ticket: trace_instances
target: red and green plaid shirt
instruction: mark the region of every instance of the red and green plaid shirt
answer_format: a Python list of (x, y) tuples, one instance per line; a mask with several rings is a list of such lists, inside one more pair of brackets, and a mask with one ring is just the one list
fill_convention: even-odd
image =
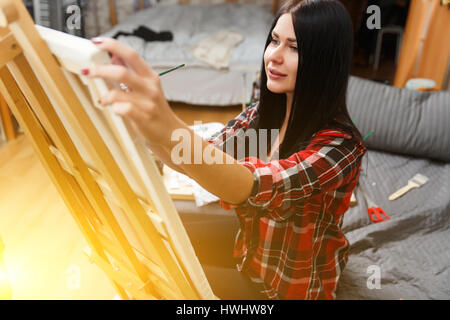
[[(244, 272), (259, 284), (269, 299), (334, 299), (339, 278), (348, 260), (349, 244), (341, 229), (344, 214), (349, 207), (350, 198), (358, 180), (361, 161), (366, 149), (359, 139), (351, 140), (352, 133), (330, 128), (323, 128), (314, 134), (308, 146), (287, 158), (265, 162), (255, 157), (247, 157), (237, 161), (252, 171), (255, 181), (255, 185), (249, 198), (241, 204), (233, 205), (220, 200), (220, 205), (227, 210), (234, 209), (240, 222), (240, 229), (236, 239), (234, 255), (241, 261), (237, 269)], [(224, 151), (225, 142), (229, 139), (243, 134), (257, 115), (257, 102), (229, 122), (222, 130), (214, 134), (207, 140)]]

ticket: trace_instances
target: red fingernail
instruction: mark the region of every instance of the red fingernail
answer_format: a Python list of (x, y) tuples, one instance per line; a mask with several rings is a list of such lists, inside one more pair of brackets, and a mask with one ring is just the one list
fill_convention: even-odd
[(82, 75), (86, 75), (85, 76), (89, 75), (89, 69), (82, 69), (81, 71)]
[(103, 39), (99, 38), (92, 38), (91, 41), (95, 44), (99, 44), (103, 43)]
[(102, 100), (100, 99), (98, 99), (98, 104), (102, 104)]

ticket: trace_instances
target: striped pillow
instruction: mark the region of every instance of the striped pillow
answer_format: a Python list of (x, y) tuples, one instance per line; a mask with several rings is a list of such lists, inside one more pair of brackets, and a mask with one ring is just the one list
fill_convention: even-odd
[(427, 158), (449, 162), (450, 158), (450, 91), (423, 92), (390, 86), (357, 77), (351, 76), (349, 82), (347, 97), (348, 111), (363, 136), (372, 130), (375, 132), (364, 142), (367, 148), (423, 158)]

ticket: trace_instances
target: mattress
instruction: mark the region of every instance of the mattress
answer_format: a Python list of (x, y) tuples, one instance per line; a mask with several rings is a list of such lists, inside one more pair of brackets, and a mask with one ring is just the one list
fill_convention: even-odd
[[(173, 33), (174, 41), (154, 41), (146, 42), (142, 39), (134, 36), (119, 36), (119, 41), (132, 47), (143, 57), (155, 71), (159, 72), (184, 63), (185, 67), (161, 77), (162, 86), (167, 99), (191, 104), (220, 106), (235, 105), (250, 101), (252, 83), (256, 75), (261, 69), (264, 51), (264, 47), (273, 17), (270, 11), (262, 7), (249, 4), (239, 4), (223, 3), (216, 4), (157, 6), (141, 11), (102, 35), (103, 36), (114, 36), (118, 31), (131, 32), (139, 26), (145, 26), (156, 32), (169, 31)], [(203, 39), (220, 30), (227, 30), (239, 32), (245, 39), (231, 51), (229, 70), (216, 70), (206, 63), (197, 59), (189, 50), (193, 46)]]

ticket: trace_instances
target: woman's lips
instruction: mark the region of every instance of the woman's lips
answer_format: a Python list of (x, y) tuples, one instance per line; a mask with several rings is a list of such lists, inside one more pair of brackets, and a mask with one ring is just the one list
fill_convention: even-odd
[(268, 69), (268, 74), (270, 78), (276, 80), (276, 79), (280, 79), (284, 77), (286, 77), (286, 75), (282, 75), (273, 73), (271, 69)]

